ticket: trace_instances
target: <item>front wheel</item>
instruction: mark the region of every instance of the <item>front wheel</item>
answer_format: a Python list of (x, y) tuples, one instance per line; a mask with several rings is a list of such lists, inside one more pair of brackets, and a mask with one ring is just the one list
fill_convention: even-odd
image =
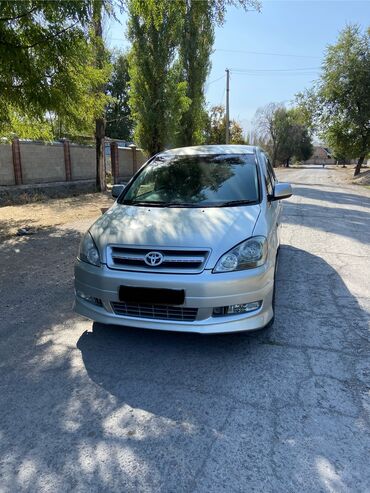
[(266, 325), (263, 329), (267, 329), (273, 326), (275, 317), (275, 307), (276, 287), (276, 279), (278, 263), (279, 248), (277, 251), (275, 264), (274, 275), (273, 289), (272, 304), (273, 315), (271, 319)]

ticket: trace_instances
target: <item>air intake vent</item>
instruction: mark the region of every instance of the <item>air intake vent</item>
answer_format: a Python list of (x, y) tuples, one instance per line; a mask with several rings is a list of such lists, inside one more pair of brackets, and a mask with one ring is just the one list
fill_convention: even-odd
[(112, 309), (116, 315), (128, 317), (132, 317), (163, 320), (182, 321), (192, 322), (196, 319), (198, 310), (198, 308), (180, 307), (161, 305), (140, 304), (120, 302), (111, 302)]

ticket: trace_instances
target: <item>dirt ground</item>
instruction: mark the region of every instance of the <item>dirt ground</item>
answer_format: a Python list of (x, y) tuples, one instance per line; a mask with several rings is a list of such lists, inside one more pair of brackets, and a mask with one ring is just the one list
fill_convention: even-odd
[(106, 208), (112, 206), (113, 200), (109, 193), (95, 193), (66, 198), (54, 199), (23, 205), (8, 206), (0, 208), (0, 241), (15, 236), (19, 228), (30, 228), (30, 232), (34, 233), (38, 231), (52, 226), (55, 227), (75, 221), (91, 219), (91, 222), (101, 214), (101, 208)]
[(359, 175), (358, 176), (354, 181), (355, 184), (358, 184), (370, 187), (370, 169), (366, 169)]

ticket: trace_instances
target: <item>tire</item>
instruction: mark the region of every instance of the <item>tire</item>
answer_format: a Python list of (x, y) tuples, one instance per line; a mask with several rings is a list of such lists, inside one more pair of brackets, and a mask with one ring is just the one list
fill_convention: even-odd
[(262, 329), (263, 330), (271, 328), (273, 326), (275, 318), (275, 306), (276, 286), (276, 277), (278, 264), (279, 248), (278, 246), (275, 263), (274, 276), (273, 290), (272, 305), (273, 315), (271, 319)]

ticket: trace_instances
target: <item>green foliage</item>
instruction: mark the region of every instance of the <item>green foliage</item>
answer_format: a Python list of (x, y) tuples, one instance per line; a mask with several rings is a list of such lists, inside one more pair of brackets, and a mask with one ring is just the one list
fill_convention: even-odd
[(293, 157), (298, 161), (303, 161), (309, 159), (313, 152), (313, 147), (308, 129), (303, 123), (304, 119), (300, 113), (296, 108), (288, 110), (280, 109), (277, 116), (279, 122), (278, 129), (280, 136), (280, 144), (277, 153), (277, 158), (279, 162), (284, 163), (288, 166)]
[(19, 132), (24, 135), (25, 122), (35, 122), (34, 133), (31, 126), (27, 132), (29, 137), (36, 137), (50, 134), (46, 130), (49, 121), (58, 121), (58, 128), (92, 133), (93, 120), (97, 114), (101, 114), (106, 102), (106, 97), (98, 89), (109, 76), (109, 66), (106, 62), (103, 67), (98, 68), (94, 67), (94, 45), (88, 43), (88, 30), (90, 18), (90, 1), (67, 0), (62, 2), (55, 2), (28, 0), (14, 2), (1, 0), (0, 5), (0, 94), (0, 131), (4, 134)]
[(214, 24), (213, 20), (214, 10), (214, 5), (210, 2), (202, 2), (191, 0), (183, 0), (185, 11), (183, 16), (179, 52), (179, 57), (181, 68), (181, 77), (186, 81), (187, 85), (186, 95), (190, 100), (190, 104), (187, 110), (181, 115), (180, 125), (179, 140), (178, 144), (183, 146), (190, 145), (195, 145), (201, 143), (203, 138), (203, 131), (206, 120), (204, 89), (205, 84), (210, 68), (210, 57), (214, 40)]
[[(225, 108), (221, 105), (212, 107), (208, 116), (208, 123), (207, 121), (205, 140), (206, 144), (225, 144), (226, 140), (226, 125)], [(231, 119), (229, 128), (230, 138), (230, 144), (245, 144), (245, 140), (243, 134), (243, 130), (239, 122)]]
[(211, 0), (207, 1), (189, 0), (181, 0), (170, 2), (166, 0), (129, 0), (129, 37), (133, 44), (130, 60), (130, 74), (131, 78), (130, 101), (133, 117), (136, 123), (135, 136), (141, 146), (151, 154), (157, 152), (167, 146), (196, 144), (204, 142), (204, 129), (207, 124), (204, 93), (205, 84), (210, 68), (210, 59), (214, 38), (214, 27), (223, 23), (227, 7), (232, 5), (241, 7), (246, 10), (251, 7), (256, 10), (260, 10), (260, 2), (256, 0)]
[(207, 0), (212, 6), (213, 22), (221, 26), (224, 22), (227, 8), (231, 6), (241, 8), (246, 11), (252, 10), (257, 11), (261, 10), (261, 0)]
[(179, 79), (179, 68), (175, 62), (175, 55), (180, 33), (182, 13), (181, 6), (176, 2), (168, 2), (164, 0), (130, 0), (129, 5), (129, 37), (132, 42), (132, 49), (130, 55), (129, 71), (131, 80), (130, 101), (131, 111), (136, 123), (135, 137), (141, 147), (151, 155), (157, 153), (167, 146), (171, 146), (176, 140), (176, 134), (178, 130), (178, 123), (182, 112), (188, 107), (190, 102), (186, 96), (186, 84)]
[(129, 68), (128, 55), (125, 53), (119, 53), (115, 58), (113, 62), (113, 71), (107, 86), (107, 91), (112, 99), (106, 109), (106, 118), (107, 122), (106, 131), (106, 135), (111, 138), (131, 141), (133, 136), (133, 127), (134, 123), (131, 114), (129, 103), (130, 80), (129, 73)]
[(309, 159), (313, 152), (313, 149), (310, 132), (305, 122), (305, 116), (296, 108), (288, 110), (281, 104), (271, 103), (265, 107), (258, 110), (256, 114), (255, 122), (260, 142), (258, 143), (267, 150), (271, 155), (274, 167), (279, 163), (285, 163), (288, 167), (292, 157), (299, 161)]
[(13, 110), (8, 110), (7, 119), (1, 126), (1, 137), (10, 140), (15, 136), (24, 139), (32, 139), (48, 141), (53, 140), (54, 135), (52, 123), (44, 118), (32, 117), (25, 115), (21, 115)]
[(359, 157), (359, 164), (355, 174), (359, 172), (363, 160), (370, 151), (370, 42), (370, 30), (362, 34), (359, 25), (348, 25), (340, 34), (336, 44), (328, 47), (320, 78), (312, 89), (303, 94), (298, 95), (298, 103), (311, 120), (311, 126), (330, 147), (336, 156)]

